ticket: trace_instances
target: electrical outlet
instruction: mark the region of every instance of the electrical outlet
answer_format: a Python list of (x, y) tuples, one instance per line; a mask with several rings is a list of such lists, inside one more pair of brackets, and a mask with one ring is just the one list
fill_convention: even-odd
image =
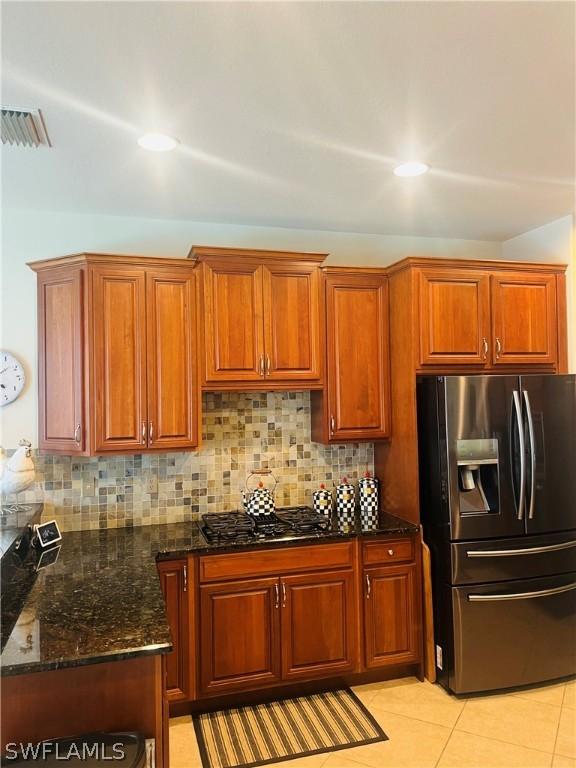
[(146, 477), (145, 485), (146, 493), (153, 494), (158, 493), (158, 479), (157, 475), (151, 474)]
[(82, 483), (82, 497), (91, 497), (95, 496), (95, 480), (93, 477), (88, 479), (84, 479)]

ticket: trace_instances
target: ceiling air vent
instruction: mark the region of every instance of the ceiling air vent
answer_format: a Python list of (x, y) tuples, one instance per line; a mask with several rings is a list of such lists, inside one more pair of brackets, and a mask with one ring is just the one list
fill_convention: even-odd
[(1, 112), (1, 139), (3, 144), (7, 144), (26, 147), (51, 146), (40, 110), (33, 110), (2, 107)]

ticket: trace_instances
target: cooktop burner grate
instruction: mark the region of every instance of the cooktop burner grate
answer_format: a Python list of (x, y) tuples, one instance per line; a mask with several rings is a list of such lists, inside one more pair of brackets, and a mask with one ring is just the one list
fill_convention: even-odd
[(276, 539), (292, 535), (317, 534), (331, 530), (330, 519), (318, 514), (308, 507), (291, 507), (279, 509), (274, 513), (256, 516), (243, 512), (211, 513), (202, 515), (201, 531), (208, 542), (213, 543), (221, 542), (242, 543), (263, 539)]

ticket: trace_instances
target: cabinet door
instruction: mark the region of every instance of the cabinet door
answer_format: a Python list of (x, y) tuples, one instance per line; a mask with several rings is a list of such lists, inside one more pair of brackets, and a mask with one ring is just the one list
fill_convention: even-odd
[(536, 273), (502, 273), (492, 275), (492, 322), (493, 334), (492, 361), (494, 365), (510, 364), (523, 365), (537, 364), (552, 365), (556, 364), (558, 359), (556, 276)]
[(262, 268), (257, 264), (217, 262), (203, 265), (205, 377), (207, 383), (228, 382), (262, 381), (264, 373), (264, 352), (262, 302)]
[(328, 399), (329, 439), (333, 441), (340, 440), (374, 440), (388, 437), (390, 433), (389, 348), (388, 317), (388, 286), (385, 276), (350, 275), (343, 278), (328, 277), (326, 284), (327, 293)]
[(320, 309), (320, 273), (316, 266), (278, 265), (263, 267), (263, 299), (265, 366), (266, 378), (271, 380), (300, 381), (318, 381), (321, 376), (320, 336), (321, 332)]
[(172, 636), (173, 650), (165, 657), (166, 683), (166, 692), (168, 700), (184, 700), (190, 698), (190, 662), (188, 588), (187, 560), (171, 560), (158, 562), (158, 569), (166, 606), (166, 612)]
[(356, 602), (354, 598), (354, 573), (350, 570), (289, 576), (281, 578), (282, 664), (282, 676), (284, 680), (328, 676), (354, 670), (357, 664), (356, 623)]
[(277, 578), (266, 578), (200, 586), (200, 643), (201, 685), (203, 693), (213, 693), (256, 688), (280, 681), (279, 583)]
[(429, 270), (423, 269), (419, 274), (420, 316), (420, 364), (424, 366), (469, 365), (486, 366), (489, 362), (490, 316), (490, 286), (488, 273), (448, 269)]
[(170, 449), (195, 447), (198, 443), (198, 404), (197, 347), (195, 295), (195, 274), (177, 271), (157, 270), (147, 273), (147, 379), (148, 401), (148, 447)]
[(125, 451), (140, 452), (146, 443), (145, 431), (147, 423), (146, 392), (146, 315), (145, 272), (144, 268), (112, 267), (92, 267), (93, 353), (94, 366), (93, 385), (95, 408), (95, 452)]
[(39, 449), (46, 451), (63, 452), (70, 455), (85, 453), (87, 438), (84, 417), (84, 358), (83, 287), (84, 275), (82, 269), (69, 267), (38, 276), (38, 331), (39, 419)]
[(419, 602), (416, 579), (416, 564), (409, 565), (364, 569), (364, 627), (366, 668), (373, 668), (393, 664), (409, 663), (418, 661), (420, 657)]

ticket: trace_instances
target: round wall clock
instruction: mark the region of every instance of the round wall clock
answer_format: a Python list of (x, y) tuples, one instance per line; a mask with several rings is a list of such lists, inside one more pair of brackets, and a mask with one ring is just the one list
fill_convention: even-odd
[(22, 365), (14, 356), (7, 352), (0, 350), (0, 406), (4, 406), (14, 401), (22, 392), (25, 382), (25, 375)]

